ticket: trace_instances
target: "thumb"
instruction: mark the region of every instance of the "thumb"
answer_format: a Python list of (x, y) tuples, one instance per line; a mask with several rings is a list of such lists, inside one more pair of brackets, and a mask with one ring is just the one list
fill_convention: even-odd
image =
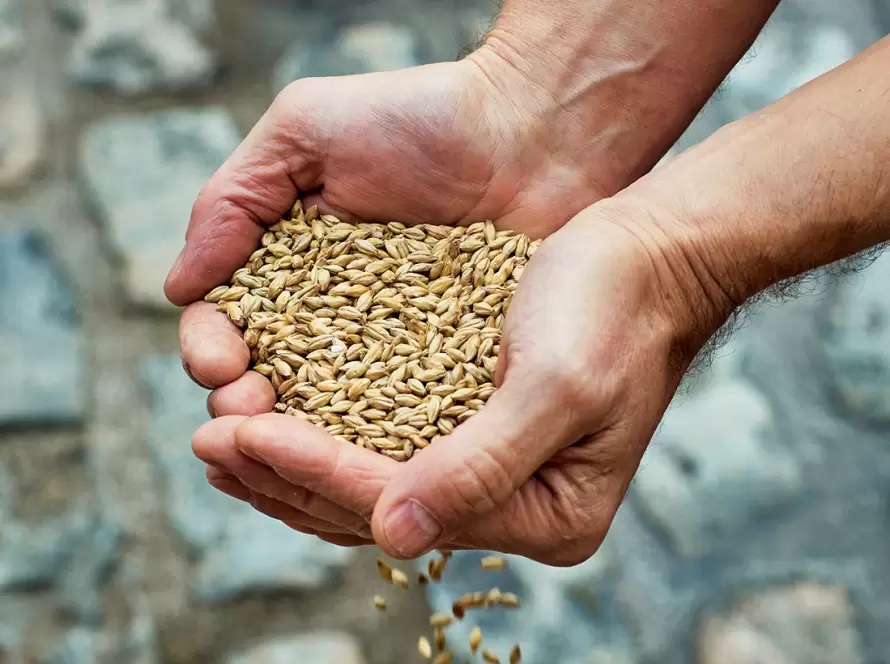
[(406, 559), (415, 558), (446, 542), (475, 520), (504, 504), (571, 436), (573, 416), (570, 409), (560, 403), (554, 392), (530, 376), (524, 380), (515, 375), (510, 377), (479, 413), (411, 459), (388, 483), (375, 507), (372, 524), (375, 541), (391, 556)]
[(243, 265), (257, 246), (266, 226), (276, 223), (291, 208), (300, 191), (313, 190), (320, 186), (324, 157), (315, 147), (323, 133), (318, 121), (301, 110), (306, 103), (298, 99), (295, 84), (283, 91), (243, 142), (203, 188), (194, 204), (186, 236), (186, 244), (167, 278), (165, 292), (169, 300), (176, 305), (185, 305), (200, 299), (213, 287), (228, 280), (236, 269)]

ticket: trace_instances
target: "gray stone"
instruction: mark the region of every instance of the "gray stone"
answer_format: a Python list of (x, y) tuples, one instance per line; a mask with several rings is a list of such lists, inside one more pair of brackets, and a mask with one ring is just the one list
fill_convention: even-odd
[(273, 639), (231, 656), (225, 660), (225, 664), (292, 664), (304, 662), (308, 664), (366, 664), (358, 643), (349, 634), (334, 632), (317, 632), (312, 634)]
[(163, 483), (167, 513), (176, 532), (190, 547), (198, 562), (193, 588), (198, 598), (208, 602), (224, 602), (245, 593), (270, 591), (315, 589), (329, 583), (337, 571), (353, 560), (353, 552), (292, 531), (284, 525), (260, 514), (246, 504), (223, 495), (207, 483), (203, 464), (192, 455), (188, 441), (196, 429), (208, 419), (205, 408), (205, 392), (190, 381), (182, 369), (178, 357), (164, 356), (150, 359), (142, 369), (150, 395), (151, 420), (149, 443)]
[(241, 513), (232, 516), (220, 541), (206, 551), (197, 574), (195, 584), (197, 596), (206, 602), (222, 602), (236, 597), (245, 592), (271, 592), (285, 590), (303, 590), (323, 587), (331, 579), (334, 572), (353, 560), (349, 549), (334, 547), (315, 538), (296, 533), (282, 523), (241, 507), (244, 503), (238, 503), (232, 511)]
[[(587, 562), (572, 568), (552, 568), (520, 557), (508, 556), (508, 568), (496, 574), (480, 569), (479, 560), (483, 554), (475, 552), (456, 552), (441, 583), (427, 586), (428, 600), (434, 611), (450, 612), (453, 600), (462, 594), (496, 586), (503, 591), (517, 593), (523, 605), (519, 611), (490, 610), (474, 613), (472, 619), (461, 621), (449, 628), (449, 645), (459, 658), (470, 658), (468, 639), (471, 628), (479, 624), (484, 636), (486, 648), (490, 648), (504, 660), (517, 641), (521, 645), (524, 664), (633, 664), (635, 660), (632, 645), (624, 636), (603, 584), (616, 563), (607, 541), (599, 552)], [(426, 558), (419, 562), (419, 570), (426, 570)]]
[(790, 587), (770, 589), (745, 600), (733, 608), (728, 615), (709, 618), (699, 634), (699, 664), (858, 664), (863, 662), (853, 607), (844, 588), (822, 586), (811, 583), (800, 583)]
[(61, 641), (53, 652), (43, 659), (45, 664), (97, 664), (98, 660), (95, 645), (97, 635), (93, 632), (84, 628), (74, 628), (64, 635)]
[(45, 153), (45, 123), (43, 111), (37, 99), (34, 76), (21, 65), (0, 63), (0, 188), (20, 186), (35, 174), (44, 161)]
[(382, 22), (377, 22), (347, 27), (333, 41), (329, 35), (321, 35), (313, 40), (302, 37), (290, 47), (276, 67), (275, 76), (275, 86), (278, 91), (291, 82), (301, 78), (347, 75), (401, 69), (421, 64), (417, 39), (411, 30), (405, 26)]
[(890, 293), (887, 288), (890, 278), (890, 255), (885, 254), (859, 276), (849, 278), (839, 285), (836, 299), (829, 311), (825, 334), (826, 351), (831, 370), (833, 390), (845, 409), (857, 416), (881, 425), (890, 424)]
[(181, 22), (196, 32), (203, 33), (209, 32), (215, 26), (215, 14), (213, 0), (190, 0), (183, 2), (179, 0), (168, 0), (168, 4), (170, 15), (173, 19)]
[[(135, 95), (149, 92), (190, 90), (207, 87), (213, 80), (216, 68), (213, 56), (201, 43), (186, 23), (173, 17), (168, 3), (152, 0), (99, 0), (79, 7), (67, 6), (68, 22), (82, 26), (76, 37), (71, 55), (70, 71), (75, 81), (83, 85), (113, 89), (122, 95)], [(200, 2), (201, 7), (186, 12), (184, 18), (189, 21), (201, 21), (206, 2)]]
[(890, 3), (887, 3), (886, 0), (874, 0), (875, 10), (877, 14), (879, 31), (886, 35), (890, 33)]
[(146, 114), (117, 116), (92, 126), (85, 134), (80, 153), (81, 170), (96, 208), (107, 228), (112, 242), (122, 258), (125, 285), (131, 301), (140, 305), (162, 308), (170, 307), (163, 294), (163, 282), (182, 245), (192, 206), (201, 188), (237, 146), (240, 141), (238, 131), (230, 115), (221, 108), (177, 109)]
[(75, 508), (71, 513), (58, 518), (37, 523), (6, 521), (0, 533), (0, 592), (46, 587), (61, 587), (63, 608), (71, 615), (85, 622), (99, 622), (101, 618), (101, 587), (118, 559), (120, 538), (118, 525), (103, 521), (100, 515)]
[(22, 53), (25, 41), (21, 20), (21, 7), (20, 0), (0, 0), (0, 66), (6, 62), (18, 59)]
[(95, 517), (84, 522), (82, 543), (77, 547), (67, 565), (60, 584), (60, 599), (63, 612), (80, 623), (99, 626), (104, 618), (102, 595), (102, 590), (111, 573), (115, 568), (120, 558), (121, 532), (118, 524)]
[(37, 99), (35, 78), (24, 58), (24, 35), (19, 0), (0, 0), (0, 188), (21, 185), (34, 173), (43, 161), (45, 144), (43, 111)]
[(82, 29), (86, 20), (86, 8), (87, 0), (52, 0), (52, 9), (55, 17), (60, 24), (65, 28), (71, 30), (78, 30)]
[(60, 578), (68, 561), (73, 554), (76, 539), (70, 529), (62, 520), (38, 525), (34, 524), (6, 523), (0, 536), (0, 592), (51, 586)]
[(737, 346), (729, 346), (726, 359), (718, 359), (713, 368), (688, 394), (678, 397), (668, 411), (645, 456), (630, 492), (650, 521), (661, 529), (677, 553), (688, 558), (703, 554), (731, 542), (728, 538), (741, 532), (762, 514), (779, 508), (801, 490), (801, 475), (798, 462), (778, 444), (773, 411), (763, 394), (741, 375), (738, 365), (743, 355)]
[(80, 321), (76, 311), (73, 296), (43, 236), (34, 231), (12, 229), (0, 232), (0, 298), (4, 303), (4, 313), (0, 318), (0, 413), (0, 427), (6, 425), (79, 423), (84, 417), (84, 387), (85, 350)]

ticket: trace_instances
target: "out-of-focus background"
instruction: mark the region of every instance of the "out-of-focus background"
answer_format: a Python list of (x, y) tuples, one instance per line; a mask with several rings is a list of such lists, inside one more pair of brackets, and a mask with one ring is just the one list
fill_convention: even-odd
[[(457, 592), (490, 587), (473, 555), (457, 556), (446, 585), (409, 593), (379, 587), (370, 551), (351, 553), (296, 534), (211, 491), (189, 449), (189, 436), (206, 418), (203, 391), (188, 382), (178, 364), (175, 311), (164, 302), (160, 283), (181, 242), (194, 195), (287, 81), (306, 75), (353, 73), (451, 59), (481, 36), (498, 8), (487, 0), (0, 0), (0, 662), (8, 664), (387, 664), (419, 661), (415, 648), (430, 606), (444, 607)], [(890, 662), (890, 259), (881, 258), (864, 272), (839, 280), (811, 280), (793, 302), (760, 308), (667, 416), (602, 552), (579, 568), (557, 570), (514, 559), (498, 583), (524, 597), (522, 611), (482, 617), (487, 640), (503, 653), (518, 639), (532, 664), (864, 664)], [(890, 30), (889, 0), (786, 0), (754, 48), (680, 143), (688, 145), (844, 61)], [(387, 614), (374, 612), (369, 599), (381, 591), (391, 600)]]

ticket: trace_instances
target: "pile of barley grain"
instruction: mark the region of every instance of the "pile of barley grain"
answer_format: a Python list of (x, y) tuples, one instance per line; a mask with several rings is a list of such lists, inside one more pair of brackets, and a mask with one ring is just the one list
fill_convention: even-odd
[[(269, 378), (278, 395), (275, 411), (297, 416), (326, 429), (335, 437), (404, 462), (480, 410), (495, 390), (494, 378), (505, 313), (527, 261), (539, 244), (518, 233), (497, 230), (490, 221), (465, 227), (389, 224), (349, 224), (296, 203), (289, 218), (271, 227), (245, 266), (234, 273), (230, 285), (220, 286), (206, 296), (241, 329), (251, 352), (251, 369)], [(436, 614), (431, 617), (433, 644), (423, 635), (418, 642), (419, 654), (437, 664), (450, 664), (454, 658), (446, 643), (445, 629), (472, 609), (500, 607), (518, 609), (519, 598), (496, 588), (458, 597), (450, 615)], [(417, 580), (419, 585), (440, 581), (451, 554), (444, 551)], [(408, 575), (380, 560), (378, 567), (382, 579), (404, 589), (410, 586)], [(470, 634), (470, 650), (474, 655), (481, 649), (482, 635), (477, 626)], [(499, 570), (505, 565), (500, 557), (484, 558), (483, 568)], [(480, 653), (484, 662), (499, 664), (498, 656), (484, 648)], [(521, 661), (518, 644), (509, 655), (510, 664)], [(373, 604), (385, 611), (386, 601), (378, 595)]]
[(504, 315), (526, 263), (538, 245), (520, 233), (497, 231), (490, 221), (463, 227), (424, 225), (409, 227), (399, 224), (349, 224), (296, 203), (291, 216), (270, 228), (245, 266), (234, 273), (230, 285), (217, 287), (207, 296), (240, 328), (251, 351), (252, 369), (269, 378), (279, 397), (275, 410), (304, 418), (343, 440), (403, 461), (476, 413), (493, 394), (495, 370)]

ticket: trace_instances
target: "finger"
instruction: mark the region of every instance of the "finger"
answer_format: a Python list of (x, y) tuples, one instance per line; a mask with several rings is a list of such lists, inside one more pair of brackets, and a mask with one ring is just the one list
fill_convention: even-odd
[(208, 397), (207, 407), (211, 417), (219, 417), (233, 415), (252, 416), (271, 412), (276, 402), (276, 393), (269, 380), (254, 371), (248, 371), (235, 381), (212, 392)]
[(238, 328), (233, 325), (224, 314), (216, 310), (216, 305), (206, 302), (200, 302), (187, 307), (183, 312), (180, 323), (179, 336), (184, 368), (195, 381), (207, 389), (214, 389), (231, 383), (243, 375), (247, 370), (251, 354)]
[(277, 474), (291, 483), (305, 488), (369, 520), (377, 499), (386, 484), (399, 469), (399, 463), (374, 452), (338, 441), (317, 426), (286, 415), (270, 414), (251, 418), (240, 423), (235, 434), (238, 447), (244, 454), (274, 469)]
[[(199, 459), (223, 468), (236, 477), (251, 491), (273, 498), (323, 521), (335, 524), (359, 535), (366, 535), (370, 532), (367, 519), (300, 485), (284, 479), (268, 466), (245, 455), (235, 445), (235, 434), (238, 423), (250, 421), (245, 417), (231, 416), (216, 419), (202, 426), (194, 436), (192, 442), (193, 451)], [(280, 416), (287, 421), (300, 422), (291, 416)]]
[(351, 548), (365, 546), (372, 546), (376, 543), (372, 539), (364, 538), (352, 535), (341, 535), (318, 533), (317, 537), (323, 541), (340, 547)]
[(320, 187), (323, 154), (314, 149), (315, 145), (326, 145), (324, 114), (311, 117), (300, 111), (308, 105), (292, 87), (283, 92), (232, 155), (203, 188), (193, 208), (184, 248), (167, 279), (164, 290), (170, 302), (181, 306), (198, 300), (212, 288), (228, 279), (237, 268), (244, 264), (257, 245), (267, 225), (275, 223), (295, 202), (299, 189), (310, 190)]
[(499, 389), (484, 408), (449, 435), (410, 460), (404, 469), (383, 491), (373, 515), (372, 526), (375, 539), (388, 554), (400, 558), (415, 558), (453, 537), (467, 526), (503, 505), (565, 441), (569, 418), (560, 411), (566, 407), (543, 391), (537, 381), (508, 375), (503, 387)]
[(250, 500), (251, 494), (250, 490), (234, 476), (228, 473), (223, 473), (215, 470), (213, 476), (208, 469), (208, 482), (216, 489), (228, 495), (233, 498), (246, 502)]
[(303, 511), (270, 497), (255, 492), (250, 495), (250, 503), (254, 509), (263, 514), (293, 527), (311, 530), (318, 533), (337, 535), (356, 535), (352, 531), (336, 524), (317, 518)]

